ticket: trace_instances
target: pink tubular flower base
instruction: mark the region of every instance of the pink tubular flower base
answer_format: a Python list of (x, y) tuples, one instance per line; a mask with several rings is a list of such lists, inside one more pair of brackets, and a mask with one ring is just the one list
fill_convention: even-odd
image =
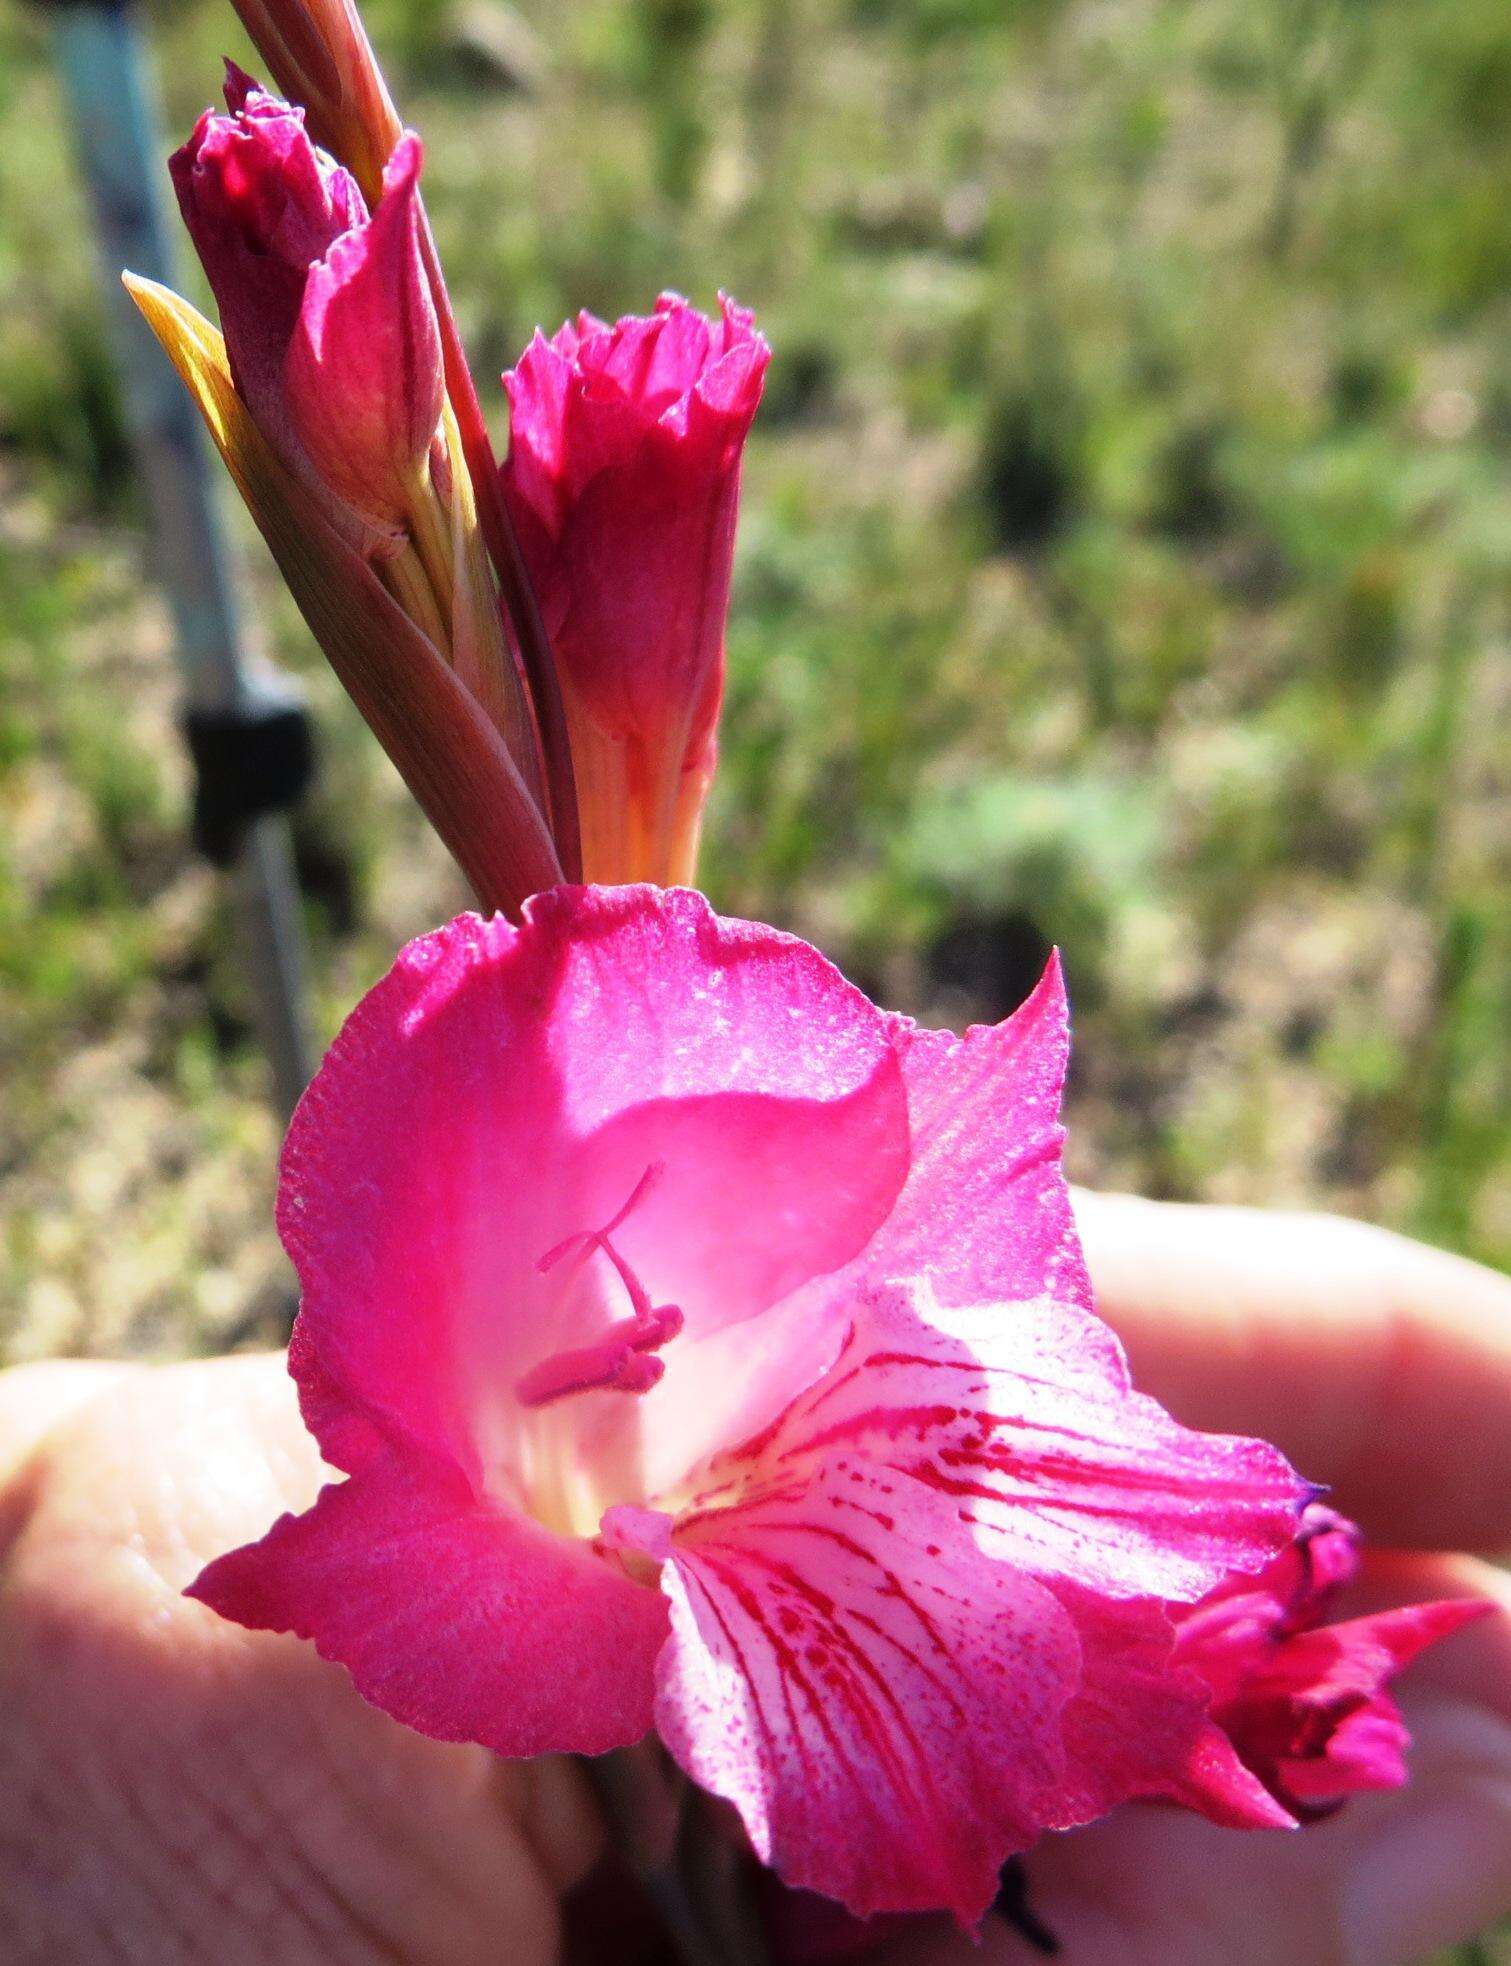
[(665, 294), (648, 317), (627, 317), (610, 326), (585, 312), (547, 341), (539, 332), (505, 380), (512, 430), (502, 484), (561, 678), (576, 769), (587, 877), (598, 880), (691, 878), (701, 814), (713, 774), (742, 449), (760, 398), (770, 352), (750, 313), (725, 297), (713, 322), (675, 295)]
[(467, 916), (411, 946), (350, 1019), (296, 1116), (284, 1158), (279, 1222), (305, 1289), (291, 1360), (308, 1422), (345, 1481), (201, 1575), (193, 1593), (232, 1619), (309, 1636), (376, 1703), (422, 1731), (515, 1754), (607, 1750), (656, 1728), (684, 1769), (738, 1808), (757, 1851), (788, 1881), (836, 1897), (857, 1914), (948, 1907), (967, 1925), (982, 1915), (1007, 1855), (1135, 1796), (1165, 1797), (1238, 1825), (1293, 1821), (1209, 1713), (1212, 1685), (1174, 1649), (1183, 1609), (1284, 1559), (1309, 1491), (1270, 1447), (1187, 1431), (1129, 1385), (1120, 1347), (1093, 1313), (1059, 1164), (1066, 1007), (1056, 969), (1007, 1023), (957, 1039), (878, 1012), (808, 946), (758, 925), (720, 920), (689, 891), (558, 889), (530, 903), (523, 927)]

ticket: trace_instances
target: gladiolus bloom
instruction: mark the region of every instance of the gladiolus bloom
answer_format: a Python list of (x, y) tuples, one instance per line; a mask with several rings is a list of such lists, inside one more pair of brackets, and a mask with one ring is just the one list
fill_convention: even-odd
[(438, 324), (419, 249), (416, 203), (421, 146), (413, 134), (403, 136), (385, 170), (383, 194), (371, 219), (356, 181), (307, 138), (303, 111), (269, 95), (229, 64), (228, 116), (207, 111), (169, 165), (181, 209), (216, 297), (234, 380), (255, 421), (285, 464), (323, 497), (340, 529), (370, 553), (391, 550), (421, 498), (426, 464), (440, 421), (445, 393)]
[(1353, 1523), (1315, 1504), (1307, 1509), (1295, 1543), (1259, 1576), (1229, 1579), (1206, 1601), (1177, 1613), (1177, 1661), (1201, 1675), (1211, 1690), (1213, 1719), (1227, 1733), (1243, 1763), (1283, 1806), (1303, 1821), (1329, 1813), (1353, 1792), (1394, 1788), (1407, 1779), (1403, 1755), (1411, 1739), (1387, 1685), (1419, 1651), (1489, 1609), (1483, 1601), (1461, 1600), (1402, 1607), (1327, 1626), (1320, 1622), (1341, 1589), (1358, 1571), (1360, 1537)]
[(769, 351), (749, 312), (724, 299), (714, 323), (673, 295), (662, 295), (653, 315), (607, 325), (585, 313), (548, 342), (539, 333), (504, 382), (511, 406), (511, 442), (502, 477), (505, 495), (562, 682), (577, 778), (586, 875), (593, 880), (689, 880), (701, 813), (713, 771), (742, 448), (760, 397)]
[(982, 1915), (1008, 1854), (1133, 1796), (1164, 1796), (1240, 1825), (1290, 1822), (1207, 1716), (1207, 1684), (1172, 1661), (1171, 1605), (1195, 1604), (1234, 1573), (1257, 1574), (1291, 1544), (1308, 1490), (1269, 1446), (1188, 1431), (1130, 1386), (1120, 1347), (1094, 1314), (1060, 1168), (1058, 1101), (1069, 1041), (1057, 968), (1007, 1023), (957, 1039), (881, 1013), (807, 945), (759, 925), (721, 920), (689, 891), (558, 888), (528, 904), (522, 927), (467, 916), (411, 946), (348, 1021), (295, 1117), (283, 1159), (278, 1222), (304, 1288), (290, 1359), (308, 1424), (345, 1480), (200, 1576), (192, 1594), (246, 1626), (299, 1632), (348, 1669), (365, 1697), (420, 1731), (513, 1754), (606, 1751), (656, 1729), (692, 1778), (737, 1806), (757, 1851), (787, 1882), (835, 1897), (857, 1914), (949, 1907), (966, 1924)]

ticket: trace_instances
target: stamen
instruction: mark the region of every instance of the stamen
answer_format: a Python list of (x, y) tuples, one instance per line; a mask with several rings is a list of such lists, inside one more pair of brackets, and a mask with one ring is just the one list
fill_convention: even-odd
[[(628, 1319), (613, 1327), (598, 1344), (554, 1354), (530, 1370), (518, 1381), (515, 1390), (522, 1405), (535, 1408), (578, 1392), (597, 1389), (642, 1393), (654, 1386), (664, 1374), (664, 1360), (648, 1355), (648, 1348), (639, 1342), (639, 1320)], [(626, 1339), (620, 1335), (627, 1326), (636, 1332), (636, 1338)]]
[(679, 1333), (685, 1319), (676, 1305), (655, 1306), (639, 1279), (610, 1239), (663, 1174), (664, 1162), (651, 1162), (620, 1210), (600, 1229), (574, 1232), (536, 1261), (539, 1273), (548, 1273), (571, 1254), (581, 1263), (595, 1252), (606, 1256), (619, 1277), (632, 1306), (632, 1315), (612, 1323), (593, 1344), (552, 1354), (521, 1377), (514, 1390), (525, 1407), (538, 1407), (579, 1392), (600, 1389), (640, 1394), (650, 1390), (664, 1376), (665, 1361), (651, 1355)]

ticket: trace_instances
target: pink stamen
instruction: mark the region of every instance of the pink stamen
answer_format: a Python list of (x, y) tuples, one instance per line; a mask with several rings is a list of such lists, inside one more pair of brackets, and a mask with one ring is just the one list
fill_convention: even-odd
[[(536, 1365), (517, 1382), (516, 1393), (523, 1406), (534, 1408), (573, 1394), (598, 1388), (642, 1394), (656, 1384), (664, 1373), (664, 1360), (650, 1355), (637, 1319), (627, 1319), (614, 1326), (599, 1343), (578, 1349), (563, 1350)], [(621, 1335), (628, 1328), (635, 1334), (630, 1337)]]
[(604, 1254), (618, 1274), (632, 1305), (632, 1315), (614, 1322), (593, 1344), (552, 1354), (521, 1377), (514, 1389), (525, 1407), (537, 1407), (578, 1392), (601, 1389), (640, 1394), (650, 1390), (664, 1376), (665, 1361), (651, 1355), (682, 1331), (684, 1319), (679, 1306), (655, 1306), (639, 1279), (610, 1239), (662, 1175), (665, 1163), (651, 1162), (623, 1205), (603, 1228), (572, 1233), (537, 1260), (537, 1270), (546, 1274), (570, 1254), (583, 1261), (594, 1252)]

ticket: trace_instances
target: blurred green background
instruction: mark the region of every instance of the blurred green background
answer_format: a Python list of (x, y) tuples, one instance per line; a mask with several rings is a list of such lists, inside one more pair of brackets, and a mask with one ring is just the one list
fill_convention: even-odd
[[(1490, 0), (529, 0), (386, 0), (369, 14), (403, 109), (428, 138), (430, 203), (478, 373), (489, 382), (540, 322), (642, 309), (668, 285), (708, 306), (720, 285), (756, 307), (777, 352), (748, 464), (724, 748), (705, 882), (717, 902), (809, 933), (879, 998), (944, 1022), (1004, 1014), (1030, 986), (1051, 940), (1064, 946), (1078, 1021), (1071, 1163), (1080, 1178), (1170, 1196), (1323, 1205), (1390, 1223), (1494, 1262), (1511, 1256), (1507, 1030), (1511, 1025), (1511, 745), (1511, 9)], [(142, 570), (141, 513), (104, 337), (100, 289), (39, 16), (0, 1), (0, 1360), (63, 1352), (167, 1355), (276, 1338), (290, 1285), (269, 1221), (276, 1140), (220, 884), (190, 856), (167, 624)], [(323, 1037), (408, 936), (464, 904), (457, 879), (306, 638), (245, 525), (247, 597), (268, 648), (306, 678), (322, 731), (323, 776), (298, 828)], [(212, 96), (220, 52), (251, 57), (222, 0), (182, 0), (150, 14), (173, 141)]]
[[(666, 285), (709, 305), (721, 284), (757, 309), (776, 351), (747, 471), (724, 752), (705, 881), (719, 905), (801, 928), (881, 999), (945, 1022), (1003, 1014), (1061, 942), (1078, 1016), (1072, 1160), (1079, 1177), (1162, 1195), (1318, 1204), (1385, 1221), (1492, 1261), (1511, 1255), (1505, 1032), (1511, 1019), (1507, 712), (1511, 705), (1511, 10), (1488, 0), (585, 0), (511, 10), (480, 0), (386, 0), (371, 20), (403, 110), (426, 133), (431, 206), (477, 370), (488, 386), (538, 322), (641, 309)], [(105, 344), (100, 289), (39, 16), (0, 0), (0, 1353), (173, 1352), (272, 1338), (290, 1287), (269, 1223), (275, 1136), (218, 882), (189, 855), (166, 620), (142, 572), (141, 515)], [(299, 828), (323, 1036), (408, 936), (463, 903), (450, 869), (308, 642), (246, 527), (248, 597), (268, 647), (307, 678), (323, 737), (323, 777)], [(150, 14), (174, 142), (215, 90), (221, 51), (252, 59), (222, 0), (182, 0)]]

